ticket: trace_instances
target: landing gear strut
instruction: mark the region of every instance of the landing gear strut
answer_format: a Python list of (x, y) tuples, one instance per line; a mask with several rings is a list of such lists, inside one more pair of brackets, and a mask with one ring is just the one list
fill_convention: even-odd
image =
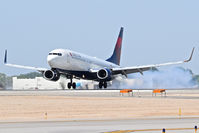
[(101, 81), (100, 80), (99, 85), (100, 90), (102, 87), (107, 88), (107, 82), (105, 81)]
[(70, 76), (70, 81), (67, 86), (68, 86), (68, 89), (71, 89), (71, 87), (74, 89), (76, 89), (76, 83), (72, 81), (73, 77), (74, 76)]

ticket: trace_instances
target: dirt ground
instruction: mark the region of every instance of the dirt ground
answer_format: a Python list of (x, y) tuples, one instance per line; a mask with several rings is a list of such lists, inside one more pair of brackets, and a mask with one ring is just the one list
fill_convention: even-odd
[(171, 116), (178, 117), (179, 113), (179, 107), (181, 110), (182, 116), (199, 116), (199, 99), (179, 99), (159, 98), (155, 98), (117, 97), (75, 97), (69, 96), (71, 97), (63, 96), (0, 96), (0, 121), (7, 120), (34, 120), (57, 119), (64, 119), (68, 120), (75, 119), (81, 120), (82, 119), (97, 119), (95, 120), (104, 119), (130, 119), (135, 118), (158, 117), (162, 117)]

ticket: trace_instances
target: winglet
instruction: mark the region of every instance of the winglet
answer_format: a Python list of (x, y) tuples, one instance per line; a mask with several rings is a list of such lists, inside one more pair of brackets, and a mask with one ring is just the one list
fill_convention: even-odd
[(184, 61), (184, 62), (188, 62), (191, 61), (194, 51), (195, 47), (193, 47), (190, 58), (189, 59)]
[(5, 55), (4, 60), (4, 64), (7, 64), (7, 50), (5, 50)]

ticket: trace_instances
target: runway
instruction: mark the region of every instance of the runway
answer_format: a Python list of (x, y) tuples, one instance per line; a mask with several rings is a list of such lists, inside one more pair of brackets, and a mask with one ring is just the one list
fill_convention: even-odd
[[(121, 97), (120, 92), (119, 94), (120, 90), (118, 89), (114, 90), (4, 90), (0, 91), (0, 96), (67, 96), (84, 97)], [(167, 96), (167, 98), (184, 99), (199, 99), (199, 88), (178, 88), (174, 89), (170, 89), (166, 90)], [(152, 98), (152, 90), (147, 89), (145, 90), (133, 90), (133, 97)], [(128, 95), (124, 95), (123, 97), (128, 97)], [(157, 97), (161, 96), (162, 95), (157, 95)]]
[[(165, 118), (161, 118), (163, 119), (144, 119), (122, 120), (115, 120), (111, 121), (111, 120), (107, 121), (101, 120), (103, 121), (97, 120), (99, 121), (51, 121), (29, 122), (6, 122), (8, 123), (1, 122), (0, 125), (0, 133), (107, 133), (120, 133), (127, 133), (129, 129), (130, 130), (134, 132), (149, 133), (161, 133), (160, 129), (164, 128), (169, 129), (176, 129), (174, 130), (169, 130), (169, 133), (193, 133), (194, 131), (194, 126), (198, 125), (199, 121), (199, 118), (193, 118), (177, 119), (169, 118), (171, 119)], [(149, 129), (153, 129), (152, 131)]]
[[(43, 133), (129, 133), (133, 132), (150, 133), (161, 133), (163, 128), (170, 129), (168, 133), (194, 133), (194, 126), (199, 126), (199, 105), (199, 90), (168, 90), (166, 98), (159, 95), (155, 97), (152, 96), (151, 90), (135, 91), (134, 96), (130, 96), (126, 95), (122, 96), (119, 94), (119, 90), (55, 90), (51, 91), (0, 91), (0, 133), (36, 133), (34, 132)], [(179, 116), (179, 108), (182, 108), (182, 116)], [(45, 118), (45, 113), (48, 112), (47, 118)]]

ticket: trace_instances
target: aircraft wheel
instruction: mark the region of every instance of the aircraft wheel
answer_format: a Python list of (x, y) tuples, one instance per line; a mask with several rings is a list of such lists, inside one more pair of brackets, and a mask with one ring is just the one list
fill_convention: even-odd
[(71, 89), (72, 84), (70, 83), (68, 83), (68, 89)]
[(99, 82), (99, 88), (101, 89), (103, 85), (103, 82)]
[(107, 88), (107, 82), (104, 82), (104, 88)]
[(74, 90), (75, 88), (76, 90), (76, 85), (75, 81), (72, 85)]

